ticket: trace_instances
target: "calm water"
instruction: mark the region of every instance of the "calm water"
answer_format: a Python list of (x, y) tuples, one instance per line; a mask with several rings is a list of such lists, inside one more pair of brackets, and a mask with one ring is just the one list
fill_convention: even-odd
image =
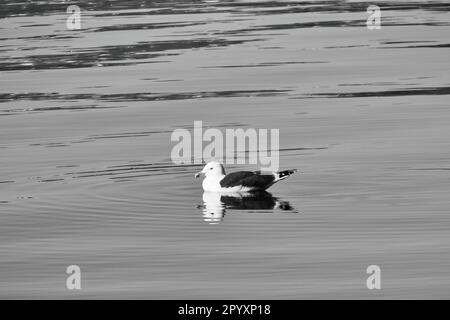
[[(0, 298), (450, 298), (450, 149), (449, 4), (445, 1), (377, 1), (382, 10), (382, 29), (370, 31), (365, 27), (368, 2), (344, 1), (77, 1), (82, 10), (82, 30), (66, 30), (67, 3), (18, 1), (1, 1), (0, 18)], [(244, 199), (203, 195), (200, 182), (192, 177), (199, 165), (176, 166), (170, 161), (171, 133), (175, 128), (192, 128), (194, 120), (202, 120), (205, 126), (224, 128), (280, 128), (280, 168), (296, 168), (302, 172), (270, 188), (271, 195)], [(82, 291), (66, 291), (66, 266), (74, 264), (82, 267)], [(366, 267), (376, 264), (382, 269), (382, 290), (372, 292), (366, 288)], [(232, 165), (229, 170), (258, 169), (251, 165)]]

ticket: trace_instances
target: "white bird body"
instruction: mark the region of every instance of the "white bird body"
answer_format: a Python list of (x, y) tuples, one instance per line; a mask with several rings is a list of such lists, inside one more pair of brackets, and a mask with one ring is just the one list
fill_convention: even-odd
[(202, 182), (202, 186), (204, 190), (204, 191), (219, 192), (221, 191), (221, 187), (220, 182), (225, 176), (226, 175), (210, 175), (206, 176), (205, 174), (205, 177)]
[(255, 172), (245, 171), (236, 172), (226, 175), (223, 165), (218, 162), (213, 161), (206, 164), (202, 171), (198, 172), (195, 176), (197, 177), (201, 174), (206, 175), (202, 183), (203, 190), (209, 192), (236, 193), (259, 191), (265, 190), (275, 183), (286, 178), (297, 170), (288, 170), (277, 172), (272, 172), (262, 173), (259, 171)]

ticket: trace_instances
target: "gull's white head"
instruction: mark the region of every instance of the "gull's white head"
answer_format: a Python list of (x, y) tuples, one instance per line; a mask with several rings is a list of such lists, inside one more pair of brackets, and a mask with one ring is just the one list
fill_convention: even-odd
[(202, 174), (206, 175), (205, 176), (205, 177), (216, 176), (221, 176), (225, 175), (225, 171), (223, 166), (221, 163), (214, 161), (207, 163), (201, 171), (195, 174), (195, 177), (197, 178)]

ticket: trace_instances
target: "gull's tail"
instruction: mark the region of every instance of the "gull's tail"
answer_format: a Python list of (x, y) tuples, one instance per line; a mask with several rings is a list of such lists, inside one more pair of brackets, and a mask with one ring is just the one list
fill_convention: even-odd
[(275, 182), (276, 182), (284, 179), (291, 175), (297, 171), (297, 169), (293, 169), (291, 170), (286, 170), (273, 173), (275, 177), (274, 183)]

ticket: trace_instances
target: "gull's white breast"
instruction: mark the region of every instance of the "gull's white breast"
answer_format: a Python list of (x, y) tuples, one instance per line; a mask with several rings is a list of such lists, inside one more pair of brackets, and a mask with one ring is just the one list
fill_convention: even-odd
[(215, 192), (219, 192), (221, 189), (220, 180), (222, 179), (218, 179), (215, 177), (205, 177), (202, 183), (202, 188), (203, 186), (204, 191)]

